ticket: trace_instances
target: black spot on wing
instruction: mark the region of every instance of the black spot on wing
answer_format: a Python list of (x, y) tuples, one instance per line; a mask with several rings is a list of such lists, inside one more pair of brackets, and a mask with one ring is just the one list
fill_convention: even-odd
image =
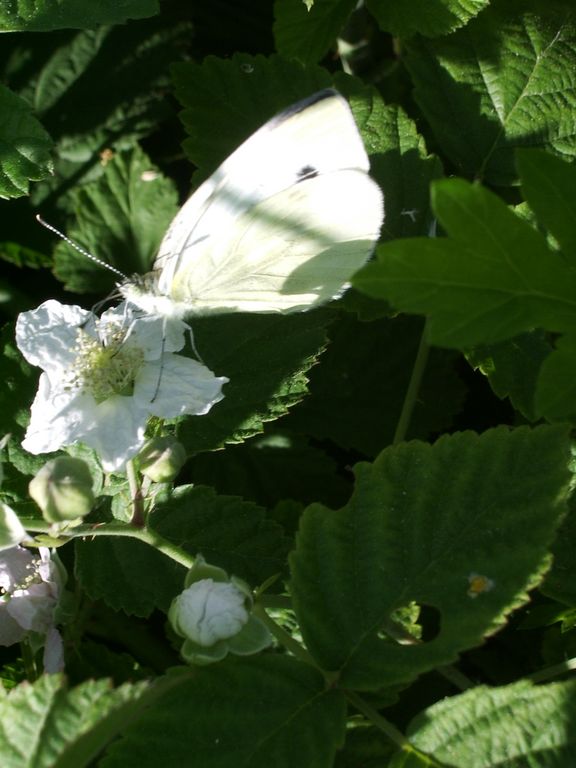
[(318, 176), (318, 170), (311, 165), (304, 165), (297, 173), (297, 183), (308, 179), (313, 178)]

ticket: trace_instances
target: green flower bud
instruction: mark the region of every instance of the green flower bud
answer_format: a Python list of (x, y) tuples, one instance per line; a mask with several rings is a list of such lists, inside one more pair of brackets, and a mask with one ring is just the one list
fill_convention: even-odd
[(88, 466), (83, 460), (67, 456), (63, 456), (48, 462), (43, 467), (29, 483), (29, 493), (42, 511), (44, 519), (53, 523), (81, 518), (89, 513), (94, 503), (94, 496), (92, 488), (93, 482)]
[(186, 461), (186, 452), (182, 444), (172, 437), (158, 437), (150, 440), (144, 445), (138, 456), (140, 471), (154, 482), (169, 482), (175, 478)]

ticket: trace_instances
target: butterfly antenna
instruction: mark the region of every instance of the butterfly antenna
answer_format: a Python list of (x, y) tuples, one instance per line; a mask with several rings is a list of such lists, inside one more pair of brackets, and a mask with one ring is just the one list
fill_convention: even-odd
[(37, 221), (44, 227), (55, 234), (77, 251), (95, 263), (102, 267), (107, 269), (125, 280), (127, 279), (127, 276), (119, 270), (106, 262), (96, 257), (84, 249), (65, 235), (55, 227), (43, 220), (38, 213), (36, 216)]

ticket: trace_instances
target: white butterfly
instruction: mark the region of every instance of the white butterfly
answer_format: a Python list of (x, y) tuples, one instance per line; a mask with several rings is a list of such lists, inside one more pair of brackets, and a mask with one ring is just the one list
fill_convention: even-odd
[(235, 312), (294, 312), (312, 308), (339, 296), (349, 280), (371, 255), (383, 221), (383, 199), (379, 186), (368, 176), (369, 161), (350, 109), (344, 98), (334, 90), (325, 90), (295, 104), (268, 121), (223, 162), (221, 166), (192, 195), (173, 220), (161, 244), (152, 272), (120, 283), (119, 288), (125, 299), (149, 314), (183, 318), (188, 316)]

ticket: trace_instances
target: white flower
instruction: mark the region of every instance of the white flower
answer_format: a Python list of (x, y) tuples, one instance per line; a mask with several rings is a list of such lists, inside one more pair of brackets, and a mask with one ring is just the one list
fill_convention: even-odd
[(212, 646), (220, 640), (226, 639), (238, 634), (249, 619), (249, 613), (245, 606), (246, 596), (238, 587), (231, 583), (216, 582), (212, 579), (202, 579), (189, 586), (175, 599), (171, 612), (181, 634), (201, 646), (206, 647)]
[(60, 671), (63, 667), (62, 641), (55, 627), (54, 613), (59, 600), (63, 579), (61, 570), (47, 548), (39, 548), (37, 554), (19, 546), (0, 552), (0, 645), (7, 646), (22, 641), (31, 631), (46, 636), (44, 659), (46, 672)]
[(128, 460), (136, 455), (144, 443), (146, 422), (151, 414), (166, 419), (185, 415), (204, 415), (223, 398), (222, 387), (229, 379), (215, 376), (204, 364), (174, 353), (182, 349), (188, 327), (184, 322), (152, 316), (136, 316), (125, 303), (102, 314), (101, 318), (77, 306), (67, 306), (50, 299), (34, 310), (20, 314), (16, 326), (16, 341), (21, 352), (30, 363), (44, 369), (31, 411), (31, 420), (22, 445), (28, 451), (35, 454), (52, 452), (64, 446), (82, 442), (97, 450), (106, 472), (122, 469)]

